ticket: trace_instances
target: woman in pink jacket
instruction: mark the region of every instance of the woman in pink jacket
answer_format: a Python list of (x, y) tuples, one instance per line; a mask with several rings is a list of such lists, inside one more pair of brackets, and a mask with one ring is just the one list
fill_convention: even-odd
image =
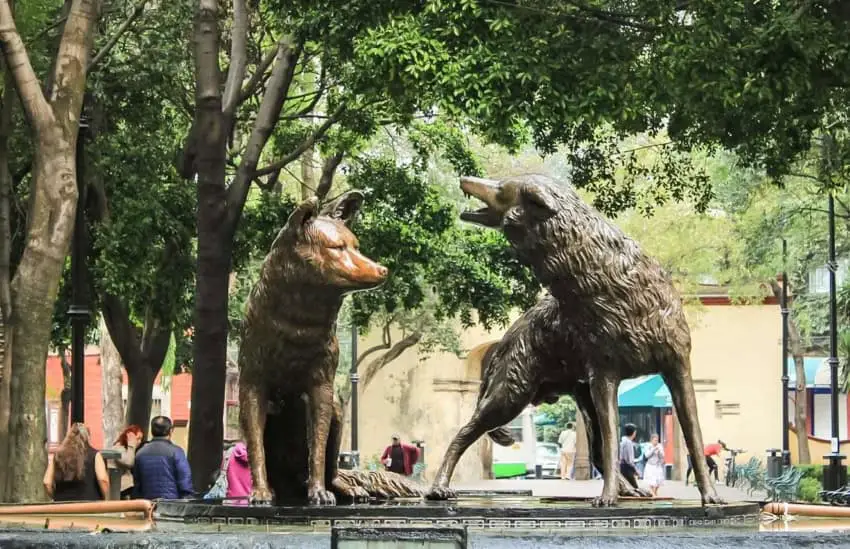
[[(245, 443), (239, 442), (232, 449), (226, 471), (227, 485), (226, 498), (249, 497), (252, 491), (252, 479), (247, 450)], [(248, 501), (246, 499), (241, 501), (232, 503), (240, 505), (247, 505)]]

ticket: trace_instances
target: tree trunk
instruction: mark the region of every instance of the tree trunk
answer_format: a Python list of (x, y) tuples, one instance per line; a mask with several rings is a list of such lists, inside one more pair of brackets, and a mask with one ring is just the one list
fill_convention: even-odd
[(590, 463), (590, 449), (588, 443), (588, 438), (585, 424), (583, 414), (579, 412), (576, 415), (576, 446), (574, 480), (590, 480), (592, 469)]
[(213, 0), (200, 0), (195, 25), (196, 49), (196, 114), (193, 130), (198, 199), (197, 223), (198, 235), (198, 267), (196, 283), (193, 348), (193, 377), (190, 415), (189, 456), (195, 488), (201, 490), (220, 464), (223, 439), (223, 421), (226, 366), (228, 286), (231, 260), (231, 243), (225, 224), (226, 219), (227, 193), (225, 186), (225, 122), (222, 111), (221, 77), (218, 63), (219, 47), (217, 2)]
[(301, 158), (301, 174), (302, 178), (301, 191), (301, 199), (305, 200), (309, 198), (314, 194), (316, 187), (314, 163), (316, 155), (315, 147), (311, 145), (305, 152)]
[(151, 415), (153, 386), (156, 375), (147, 364), (141, 363), (132, 366), (127, 363), (128, 385), (128, 393), (125, 423), (127, 425), (135, 424), (142, 428), (143, 432), (147, 435)]
[(124, 409), (122, 391), (123, 380), (121, 358), (110, 336), (105, 320), (101, 314), (99, 323), (100, 339), (100, 352), (102, 375), (102, 399), (104, 446), (108, 448), (120, 433), (124, 424)]
[(41, 480), (46, 466), (45, 379), (45, 366), (54, 304), (74, 225), (77, 197), (75, 147), (86, 79), (86, 69), (100, 8), (100, 0), (74, 0), (65, 25), (55, 65), (55, 73), (48, 100), (40, 88), (22, 40), (17, 31), (8, 0), (0, 0), (0, 43), (7, 65), (13, 72), (19, 97), (33, 131), (35, 145), (30, 206), (25, 248), (11, 286), (13, 335), (15, 344), (12, 348), (11, 405), (9, 428), (7, 494), (12, 502), (25, 502), (43, 499), (44, 495)]
[[(2, 108), (0, 106), (0, 457), (5, 458), (9, 452), (8, 444), (10, 405), (10, 390), (12, 361), (11, 286), (11, 204), (13, 188), (12, 179), (9, 168), (9, 138), (12, 131), (12, 117), (15, 95), (15, 80), (11, 71), (0, 58), (4, 74), (3, 81)], [(6, 477), (7, 467), (0, 467), (0, 501), (5, 500)]]
[(793, 317), (789, 313), (788, 317), (789, 331), (788, 329), (790, 353), (794, 360), (796, 380), (796, 389), (794, 403), (794, 414), (798, 445), (798, 464), (810, 464), (811, 460), (808, 437), (806, 403), (807, 405), (807, 394), (802, 342), (797, 325)]
[[(11, 348), (13, 343), (12, 339), (13, 331), (9, 325), (4, 324), (2, 328), (3, 340), (2, 353), (3, 351), (2, 364), (2, 373), (0, 373), (0, 456), (4, 457), (9, 455), (10, 450), (8, 446), (9, 438), (10, 394), (10, 389), (12, 358)], [(6, 501), (6, 487), (8, 467), (0, 466), (0, 501)]]

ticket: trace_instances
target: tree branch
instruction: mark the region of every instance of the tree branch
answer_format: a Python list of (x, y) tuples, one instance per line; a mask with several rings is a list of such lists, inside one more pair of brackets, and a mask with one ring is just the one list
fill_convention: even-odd
[(315, 192), (320, 201), (324, 200), (330, 191), (333, 183), (333, 179), (337, 169), (344, 157), (345, 153), (341, 151), (325, 159), (320, 179)]
[(239, 100), (242, 82), (246, 73), (247, 63), (248, 14), (245, 0), (233, 0), (233, 9), (232, 40), (231, 46), (230, 63), (223, 98), (223, 104), (222, 108), (226, 123), (228, 127), (232, 126)]
[(396, 359), (409, 348), (417, 344), (423, 336), (422, 332), (417, 331), (412, 333), (391, 347), (385, 354), (371, 362), (364, 371), (360, 385), (361, 390), (365, 389), (374, 378), (376, 374), (382, 370), (387, 365)]
[(239, 99), (240, 104), (253, 95), (260, 86), (266, 79), (266, 74), (268, 70), (272, 65), (277, 55), (278, 48), (276, 47), (269, 50), (259, 64), (246, 85), (242, 89)]
[[(290, 115), (283, 118), (287, 120), (300, 118), (311, 114), (323, 96), (326, 89), (327, 89), (325, 79), (325, 65), (323, 64), (321, 69), (321, 73), (319, 77), (319, 84), (318, 89), (313, 92), (306, 94), (301, 94), (301, 97), (305, 97), (311, 94), (314, 94), (309, 104), (293, 115)], [(294, 97), (290, 97), (286, 99), (288, 102), (296, 98)]]
[(93, 47), (96, 24), (100, 14), (101, 0), (73, 0), (57, 54), (52, 89), (48, 91), (50, 105), (55, 113), (55, 119), (66, 136), (75, 136), (71, 143), (75, 143), (86, 83), (88, 61)]
[(816, 182), (820, 184), (824, 183), (816, 176), (800, 172), (792, 172), (788, 174), (789, 176), (808, 179)]
[(170, 342), (171, 332), (170, 327), (165, 325), (153, 315), (149, 314), (146, 319), (141, 340), (141, 355), (145, 363), (150, 366), (154, 375), (159, 372), (164, 361)]
[(51, 31), (56, 28), (59, 27), (65, 23), (67, 19), (67, 15), (63, 15), (49, 25), (43, 29), (37, 34), (33, 36), (27, 41), (26, 45), (30, 45), (37, 41), (41, 38), (45, 36)]
[(105, 293), (102, 297), (102, 306), (103, 316), (110, 336), (126, 368), (131, 369), (142, 363), (142, 356), (140, 350), (140, 342), (138, 332), (134, 325), (132, 324), (127, 306), (121, 299), (109, 293)]
[(37, 134), (43, 134), (51, 124), (55, 122), (54, 114), (41, 90), (37, 77), (31, 64), (24, 45), (15, 25), (9, 0), (0, 0), (0, 45), (6, 60), (7, 69), (11, 71), (14, 78), (15, 84), (27, 118)]
[(102, 48), (93, 58), (88, 65), (87, 72), (92, 72), (95, 66), (106, 57), (120, 39), (140, 16), (143, 12), (148, 0), (140, 0), (135, 6), (127, 19), (125, 19), (113, 35)]
[(256, 176), (255, 171), (261, 154), (279, 118), (287, 94), (293, 78), (294, 70), (301, 52), (301, 45), (293, 46), (288, 38), (283, 38), (279, 43), (275, 64), (255, 121), (254, 126), (234, 181), (228, 190), (227, 205), (227, 220), (231, 233), (235, 230), (250, 189), (251, 183)]
[(342, 108), (327, 119), (309, 136), (294, 150), (276, 162), (260, 169), (254, 173), (254, 177), (260, 177), (278, 171), (288, 164), (297, 159), (318, 140), (325, 135), (332, 125), (338, 121), (344, 112), (344, 108)]

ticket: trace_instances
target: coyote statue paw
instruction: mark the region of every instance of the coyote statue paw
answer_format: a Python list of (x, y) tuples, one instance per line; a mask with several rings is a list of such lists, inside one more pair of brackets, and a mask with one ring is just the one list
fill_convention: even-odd
[(617, 488), (611, 489), (608, 487), (603, 487), (603, 493), (592, 501), (592, 505), (595, 507), (604, 507), (615, 506), (618, 501), (618, 492)]
[(425, 495), (426, 500), (439, 501), (444, 501), (450, 499), (456, 499), (457, 497), (456, 492), (452, 489), (446, 486), (433, 486)]
[(308, 491), (308, 504), (314, 506), (328, 506), (335, 505), (336, 499), (333, 493), (320, 486), (311, 486)]
[(337, 495), (343, 498), (349, 498), (356, 502), (368, 502), (370, 499), (369, 491), (362, 487), (349, 482), (345, 479), (339, 476), (331, 482), (331, 487)]
[(707, 505), (712, 504), (724, 505), (726, 502), (721, 498), (717, 494), (713, 489), (707, 494), (702, 494), (701, 500), (703, 506)]
[(652, 493), (640, 487), (636, 488), (627, 481), (622, 475), (618, 475), (618, 484), (619, 496), (640, 497), (652, 497)]
[(272, 504), (274, 500), (274, 493), (267, 487), (260, 486), (253, 489), (250, 500), (251, 505), (263, 505), (267, 506)]

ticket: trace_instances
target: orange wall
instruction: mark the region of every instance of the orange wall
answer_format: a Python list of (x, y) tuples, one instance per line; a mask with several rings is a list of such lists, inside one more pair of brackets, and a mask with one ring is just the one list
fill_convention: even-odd
[[(91, 432), (91, 443), (96, 448), (102, 448), (107, 441), (103, 441), (102, 388), (102, 372), (99, 352), (95, 346), (87, 349), (85, 361), (85, 387), (84, 391), (85, 401), (84, 419)], [(191, 388), (192, 376), (187, 373), (172, 376), (170, 386), (171, 410), (171, 418), (176, 423), (185, 425), (189, 418), (189, 402), (191, 395)], [(63, 385), (63, 378), (60, 359), (58, 355), (52, 354), (47, 357), (46, 370), (46, 391), (45, 400), (51, 402), (59, 402)], [(161, 374), (155, 379), (155, 384), (161, 384)], [(123, 384), (127, 384), (126, 372), (123, 372)], [(180, 443), (175, 432), (175, 442)], [(186, 438), (185, 432), (182, 438)]]

